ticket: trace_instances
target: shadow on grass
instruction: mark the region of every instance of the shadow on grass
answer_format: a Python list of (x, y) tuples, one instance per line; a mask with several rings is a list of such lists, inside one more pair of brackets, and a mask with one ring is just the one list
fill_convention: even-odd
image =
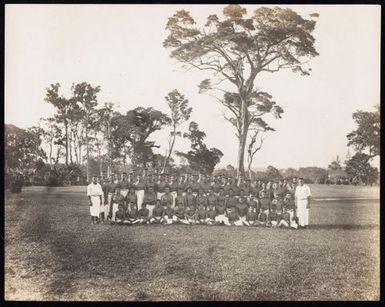
[[(32, 211), (21, 226), (24, 239), (30, 242), (40, 244), (42, 252), (29, 254), (24, 257), (29, 267), (36, 267), (36, 270), (30, 272), (30, 276), (46, 285), (43, 290), (45, 299), (52, 300), (62, 299), (77, 294), (84, 288), (103, 288), (99, 283), (103, 282), (107, 289), (112, 286), (108, 283), (116, 278), (131, 284), (135, 281), (148, 280), (149, 276), (143, 272), (143, 268), (147, 266), (158, 252), (157, 247), (150, 243), (135, 240), (129, 231), (123, 227), (121, 233), (111, 231), (108, 226), (91, 225), (87, 223), (78, 224), (74, 227), (75, 222), (69, 222), (77, 218), (76, 212), (71, 212), (62, 220), (58, 219), (58, 212), (46, 205), (44, 210)], [(134, 294), (134, 300), (142, 300), (146, 298), (145, 293)], [(46, 269), (50, 272), (48, 276), (41, 273), (40, 269)], [(85, 235), (89, 240), (83, 241)]]

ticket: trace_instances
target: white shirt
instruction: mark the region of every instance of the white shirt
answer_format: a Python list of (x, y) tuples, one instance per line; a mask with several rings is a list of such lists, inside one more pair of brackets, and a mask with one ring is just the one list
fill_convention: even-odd
[(305, 184), (302, 186), (297, 185), (295, 192), (295, 197), (300, 200), (307, 199), (307, 197), (311, 196), (311, 192), (309, 187)]
[(87, 186), (87, 196), (101, 196), (103, 195), (103, 191), (101, 185), (99, 183), (93, 184), (95, 183), (92, 183)]

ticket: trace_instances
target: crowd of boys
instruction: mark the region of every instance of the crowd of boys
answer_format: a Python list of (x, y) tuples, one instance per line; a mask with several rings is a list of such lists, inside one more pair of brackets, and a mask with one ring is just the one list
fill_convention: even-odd
[[(310, 192), (307, 186), (303, 184), (303, 179), (282, 180), (265, 182), (258, 180), (252, 182), (241, 175), (238, 179), (221, 175), (211, 176), (189, 174), (180, 176), (169, 175), (163, 173), (159, 175), (150, 174), (142, 176), (136, 176), (132, 173), (124, 173), (120, 176), (112, 175), (106, 181), (94, 176), (93, 181), (88, 187), (87, 193), (91, 211), (92, 223), (102, 223), (108, 220), (114, 223), (131, 225), (146, 224), (185, 224), (194, 225), (201, 224), (210, 225), (288, 227), (294, 228), (303, 227), (308, 224), (308, 211), (307, 217), (301, 218), (297, 206), (297, 194), (304, 190), (305, 199), (309, 200)], [(298, 221), (299, 216), (302, 221)]]

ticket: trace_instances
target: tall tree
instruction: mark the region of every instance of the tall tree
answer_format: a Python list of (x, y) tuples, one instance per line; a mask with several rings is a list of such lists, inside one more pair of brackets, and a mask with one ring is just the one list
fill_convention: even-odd
[(216, 148), (210, 148), (209, 150), (204, 142), (206, 135), (204, 131), (199, 130), (199, 125), (195, 122), (190, 122), (189, 127), (189, 132), (182, 135), (191, 142), (191, 150), (186, 153), (176, 152), (179, 157), (185, 158), (188, 162), (191, 169), (197, 172), (204, 174), (212, 174), (216, 165), (219, 163), (221, 158), (223, 154), (220, 150)]
[(309, 58), (319, 55), (314, 47), (315, 38), (310, 34), (315, 29), (315, 21), (305, 19), (290, 9), (261, 7), (255, 10), (249, 18), (246, 9), (238, 5), (229, 5), (224, 8), (223, 13), (224, 17), (220, 19), (217, 15), (208, 15), (206, 24), (201, 27), (197, 26), (195, 21), (186, 10), (177, 11), (168, 21), (166, 28), (170, 33), (162, 45), (171, 50), (170, 56), (189, 67), (212, 72), (215, 80), (205, 79), (199, 86), (201, 91), (214, 90), (224, 90), (218, 87), (223, 82), (230, 84), (235, 88), (234, 92), (226, 92), (222, 98), (216, 97), (228, 110), (232, 117), (227, 119), (236, 127), (238, 141), (238, 172), (244, 174), (244, 158), (246, 142), (249, 129), (253, 124), (256, 118), (260, 118), (267, 113), (271, 113), (279, 117), (283, 110), (272, 99), (271, 95), (256, 88), (255, 83), (256, 77), (263, 72), (275, 72), (288, 68), (307, 76), (311, 69), (306, 67), (306, 62)]
[(45, 101), (51, 104), (56, 108), (57, 112), (55, 116), (56, 120), (64, 125), (64, 138), (65, 158), (65, 162), (68, 166), (69, 150), (69, 132), (68, 134), (69, 124), (68, 115), (70, 111), (71, 105), (71, 100), (67, 99), (61, 95), (59, 95), (60, 86), (59, 82), (55, 84), (51, 84), (49, 88), (46, 89), (46, 94)]
[(48, 118), (41, 118), (40, 121), (40, 125), (43, 141), (49, 146), (48, 157), (48, 162), (50, 166), (51, 170), (52, 168), (53, 156), (53, 151), (56, 132), (57, 128), (55, 119), (54, 117), (50, 117)]
[(366, 152), (370, 160), (372, 159), (380, 154), (380, 105), (375, 105), (375, 111), (371, 112), (366, 112), (359, 110), (353, 114), (353, 118), (358, 127), (353, 131), (347, 135), (348, 141), (348, 146), (353, 146), (357, 152), (361, 153)]
[(181, 136), (181, 132), (177, 130), (181, 125), (189, 119), (192, 111), (192, 107), (188, 107), (188, 101), (179, 91), (175, 89), (166, 96), (165, 98), (171, 111), (171, 123), (172, 129), (169, 136), (168, 143), (168, 149), (165, 160), (163, 166), (163, 172), (168, 165), (174, 147), (175, 141), (177, 136)]
[(99, 121), (99, 126), (102, 131), (103, 131), (104, 135), (104, 139), (106, 143), (107, 149), (107, 160), (108, 164), (107, 171), (107, 176), (109, 176), (111, 172), (113, 165), (113, 158), (112, 154), (113, 150), (113, 145), (111, 135), (111, 129), (112, 119), (114, 111), (113, 110), (114, 104), (110, 102), (108, 102), (103, 105), (103, 107), (98, 110), (97, 110)]
[(99, 86), (94, 87), (86, 82), (75, 84), (72, 85), (73, 99), (76, 103), (78, 103), (84, 115), (83, 121), (83, 125), (85, 129), (86, 156), (87, 162), (87, 183), (90, 179), (89, 167), (90, 157), (90, 133), (94, 127), (97, 102), (97, 94), (100, 90)]
[(148, 139), (152, 133), (161, 129), (165, 126), (171, 124), (171, 119), (165, 114), (152, 108), (139, 107), (129, 111), (124, 115), (118, 113), (114, 115), (111, 122), (112, 124), (111, 134), (114, 147), (114, 155), (123, 157), (125, 159), (127, 155), (129, 155), (133, 164), (145, 166), (146, 164), (154, 159), (153, 148), (159, 148), (159, 145), (156, 145), (155, 141), (150, 141)]

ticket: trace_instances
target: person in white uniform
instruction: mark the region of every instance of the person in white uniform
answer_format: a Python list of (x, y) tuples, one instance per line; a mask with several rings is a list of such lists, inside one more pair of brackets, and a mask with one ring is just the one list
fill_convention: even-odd
[(298, 223), (299, 227), (303, 227), (303, 228), (309, 225), (309, 212), (310, 202), (311, 192), (309, 187), (305, 184), (304, 185), (304, 180), (303, 178), (299, 178), (297, 188), (296, 186), (295, 193), (296, 214), (298, 218)]
[(98, 182), (97, 180), (97, 176), (93, 176), (92, 181), (87, 187), (87, 194), (89, 201), (91, 217), (92, 224), (93, 224), (99, 223), (99, 217), (101, 210), (101, 206), (103, 202), (102, 200), (103, 196), (103, 191), (101, 186)]

